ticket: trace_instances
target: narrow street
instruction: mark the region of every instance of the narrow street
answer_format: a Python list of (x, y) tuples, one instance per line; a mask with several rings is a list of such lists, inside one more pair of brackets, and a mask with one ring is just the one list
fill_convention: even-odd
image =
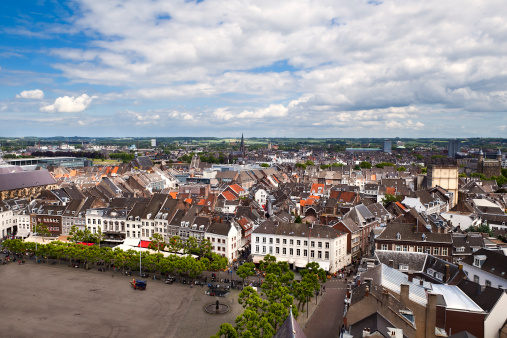
[(333, 279), (324, 284), (326, 288), (325, 295), (322, 300), (319, 296), (318, 305), (307, 325), (303, 328), (304, 332), (308, 338), (337, 337), (343, 321), (344, 299), (346, 295), (346, 286), (345, 282), (339, 280)]

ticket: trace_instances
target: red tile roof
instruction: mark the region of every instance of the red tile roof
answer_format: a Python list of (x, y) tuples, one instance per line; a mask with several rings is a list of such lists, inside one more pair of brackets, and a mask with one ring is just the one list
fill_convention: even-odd
[(231, 201), (238, 199), (234, 196), (230, 191), (224, 191), (223, 190), (222, 195), (226, 200)]
[(396, 193), (396, 188), (394, 187), (386, 187), (386, 194), (395, 195)]
[(229, 187), (237, 193), (240, 194), (238, 193), (243, 192), (245, 191), (242, 187), (237, 184), (233, 184), (229, 186)]

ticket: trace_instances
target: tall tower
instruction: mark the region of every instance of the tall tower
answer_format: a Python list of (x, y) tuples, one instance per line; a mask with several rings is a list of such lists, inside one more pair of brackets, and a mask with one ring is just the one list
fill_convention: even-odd
[(457, 139), (450, 139), (448, 142), (448, 156), (454, 158), (456, 158), (456, 154), (461, 151), (461, 141)]
[(243, 132), (242, 134), (240, 146), (240, 152), (242, 153), (242, 157), (244, 160), (245, 156), (244, 140)]

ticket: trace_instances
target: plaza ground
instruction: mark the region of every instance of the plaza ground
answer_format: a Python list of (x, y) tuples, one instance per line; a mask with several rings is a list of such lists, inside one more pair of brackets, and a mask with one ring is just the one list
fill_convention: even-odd
[(2, 337), (174, 337), (209, 337), (217, 332), (221, 323), (228, 322), (232, 324), (243, 309), (237, 302), (238, 291), (234, 290), (224, 298), (219, 298), (220, 302), (230, 306), (232, 311), (223, 315), (210, 315), (204, 312), (203, 307), (207, 304), (216, 302), (216, 298), (205, 295), (206, 288), (177, 284), (168, 285), (161, 281), (148, 280), (148, 285), (146, 291), (135, 291), (129, 284), (132, 277), (122, 276), (118, 273), (106, 272), (71, 268), (64, 264), (60, 266), (44, 264), (37, 265), (28, 261), (24, 266), (13, 262), (0, 267), (0, 273), (2, 284), (0, 291), (0, 328)]

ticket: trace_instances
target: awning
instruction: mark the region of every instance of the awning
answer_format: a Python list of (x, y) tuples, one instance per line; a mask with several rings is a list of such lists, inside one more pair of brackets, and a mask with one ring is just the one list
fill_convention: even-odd
[(329, 262), (317, 261), (317, 262), (323, 270), (328, 271), (329, 271), (330, 267), (330, 263)]
[(28, 236), (30, 233), (29, 229), (19, 229), (17, 232), (16, 236), (14, 237), (19, 237), (23, 238), (28, 237)]
[(264, 256), (253, 256), (253, 262), (254, 264), (258, 264), (262, 259), (263, 261)]
[(148, 247), (151, 242), (152, 241), (147, 241), (141, 240), (140, 243), (140, 247), (144, 248), (148, 248)]
[(122, 243), (129, 246), (131, 246), (135, 247), (139, 246), (140, 241), (139, 239), (127, 238), (129, 239), (124, 239), (126, 240)]
[(296, 267), (301, 268), (305, 268), (307, 263), (309, 262), (307, 260), (299, 259), (297, 260), (296, 260), (294, 264), (295, 264)]
[(296, 261), (292, 258), (291, 257), (288, 261), (289, 264), (294, 264), (295, 262)]

